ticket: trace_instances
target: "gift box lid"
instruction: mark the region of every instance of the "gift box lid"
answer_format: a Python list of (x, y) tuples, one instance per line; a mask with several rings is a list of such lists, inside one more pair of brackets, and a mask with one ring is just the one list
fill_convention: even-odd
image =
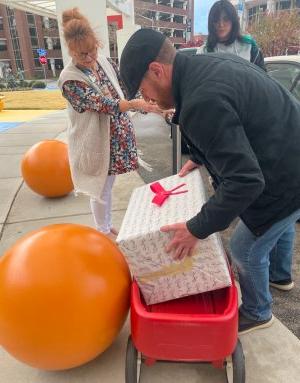
[(181, 222), (185, 222), (195, 216), (200, 211), (202, 206), (205, 202), (205, 191), (202, 179), (199, 170), (197, 169), (183, 177), (176, 175), (168, 177), (158, 181), (163, 188), (168, 191), (184, 183), (184, 185), (174, 192), (188, 191), (186, 193), (171, 195), (167, 198), (161, 206), (155, 205), (152, 201), (156, 194), (151, 189), (149, 184), (140, 187), (135, 189), (132, 194), (129, 203), (117, 240), (119, 242), (141, 237), (159, 231), (162, 226)]

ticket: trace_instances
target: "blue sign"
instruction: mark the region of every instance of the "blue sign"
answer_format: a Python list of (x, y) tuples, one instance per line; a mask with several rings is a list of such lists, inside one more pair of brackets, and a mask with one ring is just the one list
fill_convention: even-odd
[(239, 1), (238, 5), (237, 6), (237, 10), (241, 12), (243, 12), (244, 8), (244, 2), (243, 1)]
[(41, 58), (41, 56), (46, 56), (47, 55), (47, 51), (45, 49), (39, 48), (41, 49), (37, 49), (37, 52)]

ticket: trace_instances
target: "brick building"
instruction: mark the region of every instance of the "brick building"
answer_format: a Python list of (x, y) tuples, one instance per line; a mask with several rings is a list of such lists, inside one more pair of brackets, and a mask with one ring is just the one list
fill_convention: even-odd
[[(57, 21), (53, 19), (11, 8), (4, 5), (0, 5), (0, 78), (5, 78), (10, 71), (16, 74), (27, 79), (36, 78), (52, 78), (57, 77), (63, 67), (62, 56)], [(47, 65), (43, 68), (39, 62), (37, 50), (41, 48), (47, 49)]]
[[(61, 48), (57, 21), (55, 18), (51, 18), (34, 14), (0, 4), (0, 79), (6, 78), (10, 72), (22, 78), (28, 79), (39, 78), (53, 78), (58, 77), (63, 67), (62, 53)], [(167, 35), (177, 48), (191, 39), (193, 35), (194, 15), (194, 0), (135, 0), (135, 23), (144, 27), (153, 28)], [(117, 61), (117, 44), (116, 33), (117, 29), (121, 27), (118, 20), (114, 20), (112, 15), (112, 19), (108, 18), (109, 23), (108, 27), (109, 31), (110, 51), (111, 57)], [(39, 47), (47, 50), (47, 65), (43, 66), (39, 63), (38, 52)]]
[(193, 28), (194, 22), (194, 0), (135, 0), (135, 23), (144, 27), (156, 29), (168, 36), (176, 48), (180, 47), (181, 44), (185, 43), (192, 38), (194, 32)]

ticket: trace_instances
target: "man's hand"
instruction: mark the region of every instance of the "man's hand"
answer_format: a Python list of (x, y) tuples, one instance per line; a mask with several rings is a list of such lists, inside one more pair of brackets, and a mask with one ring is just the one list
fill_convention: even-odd
[(188, 160), (182, 168), (179, 173), (179, 176), (182, 177), (186, 175), (194, 169), (200, 166), (200, 165), (197, 164), (190, 160)]
[(192, 252), (196, 245), (199, 239), (195, 237), (191, 234), (187, 228), (186, 223), (178, 223), (176, 224), (163, 226), (160, 230), (163, 232), (174, 232), (174, 235), (172, 239), (169, 243), (166, 248), (166, 253), (173, 252), (173, 258), (176, 260), (182, 260), (184, 257), (192, 255)]

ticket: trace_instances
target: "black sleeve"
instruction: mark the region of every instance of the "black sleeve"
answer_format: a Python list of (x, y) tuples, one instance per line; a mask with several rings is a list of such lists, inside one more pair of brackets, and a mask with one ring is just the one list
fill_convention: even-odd
[(255, 64), (260, 67), (265, 71), (266, 71), (266, 69), (264, 61), (264, 57), (261, 51), (257, 46), (258, 45), (252, 45), (251, 52), (251, 61), (254, 65)]
[(218, 186), (215, 193), (203, 206), (200, 212), (187, 223), (188, 230), (196, 237), (203, 239), (213, 233), (226, 229), (234, 219), (240, 215), (262, 192), (264, 188), (264, 178), (256, 157), (251, 147), (239, 118), (235, 110), (228, 102), (212, 98), (196, 104), (188, 110), (184, 117), (184, 124), (190, 133), (194, 143), (204, 155), (213, 173), (217, 175), (221, 182)]

